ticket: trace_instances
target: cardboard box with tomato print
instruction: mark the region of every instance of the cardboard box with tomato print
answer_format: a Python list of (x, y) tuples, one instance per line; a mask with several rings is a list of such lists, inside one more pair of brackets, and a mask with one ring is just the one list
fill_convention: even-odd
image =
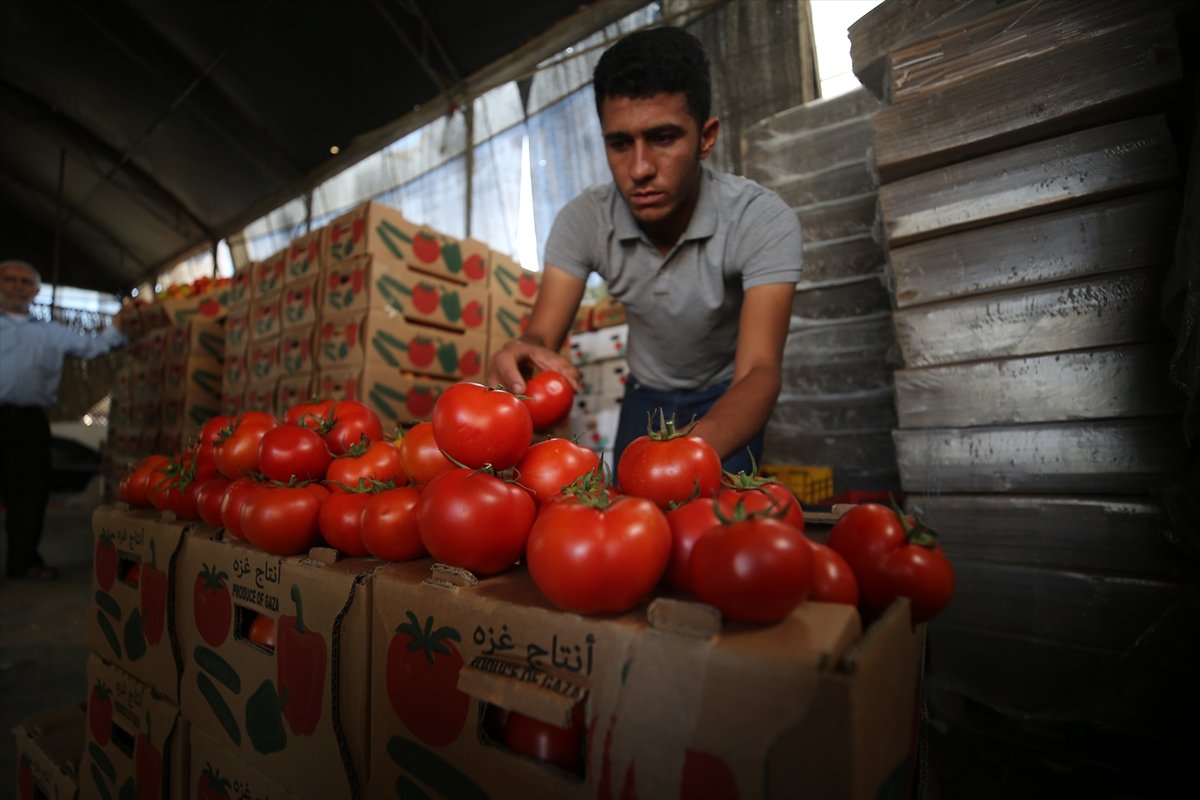
[(365, 254), (406, 264), (412, 270), (447, 279), (461, 285), (488, 286), (488, 247), (483, 243), (468, 239), (460, 240), (429, 228), (411, 223), (398, 210), (372, 200), (355, 208), (332, 221), (324, 241), (324, 270), (330, 270), (339, 262)]
[(219, 532), (204, 527), (188, 539), (178, 561), (177, 610), (185, 669), (181, 685), (181, 709), (186, 719), (275, 782), (305, 797), (349, 797), (359, 795), (367, 770), (370, 579), (377, 562), (363, 559), (332, 560), (333, 551), (319, 550), (302, 557), (275, 557), (238, 540), (221, 540)]
[(228, 300), (230, 295), (229, 282), (223, 279), (211, 285), (201, 294), (165, 298), (157, 303), (162, 309), (169, 324), (173, 326), (196, 321), (218, 321), (228, 313)]
[(322, 273), (323, 240), (328, 228), (322, 227), (292, 240), (287, 250), (285, 269), (285, 287), (315, 279)]
[(288, 374), (280, 378), (277, 384), (276, 395), (276, 405), (278, 413), (282, 414), (290, 407), (300, 402), (305, 402), (313, 397), (315, 373), (310, 371)]
[(251, 410), (264, 411), (272, 414), (276, 413), (276, 393), (278, 380), (273, 379), (264, 382), (260, 381), (251, 381), (247, 383), (242, 396), (242, 410), (247, 411)]
[(253, 296), (254, 279), (257, 268), (257, 262), (251, 262), (235, 272), (231, 277), (227, 295), (227, 311), (231, 312), (237, 308), (241, 308), (249, 304)]
[(174, 650), (175, 632), (169, 604), (175, 556), (188, 528), (185, 523), (172, 519), (168, 520), (157, 510), (129, 510), (102, 504), (92, 514), (94, 546), (93, 571), (93, 605), (87, 621), (87, 639), (90, 649), (127, 671), (167, 698), (178, 698), (179, 665)]
[(315, 370), (316, 364), (312, 346), (313, 328), (287, 330), (280, 336), (278, 348), (278, 372), (280, 377), (292, 375), (299, 373), (311, 373)]
[(224, 368), (223, 359), (209, 357), (206, 353), (194, 357), (190, 357), (181, 363), (169, 362), (164, 368), (164, 397), (189, 397), (214, 404), (219, 401), (222, 391)]
[(660, 797), (875, 797), (894, 772), (906, 774), (914, 729), (924, 629), (911, 626), (906, 602), (897, 603), (864, 638), (854, 607), (808, 602), (778, 624), (757, 626), (722, 623), (714, 608), (663, 598), (621, 615), (584, 616), (560, 612), (546, 601), (521, 568), (478, 581), (452, 570), (432, 570), (428, 560), (386, 566), (375, 578), (373, 603), (372, 768), (368, 797), (396, 796), (396, 787), (414, 787), (414, 794), (451, 797), (519, 794), (529, 797), (586, 798), (623, 796)]
[(317, 364), (320, 371), (342, 366), (358, 366), (372, 361), (403, 371), (446, 378), (476, 380), (483, 377), (487, 350), (487, 336), (474, 333), (459, 334), (432, 327), (414, 325), (388, 310), (372, 310), (364, 314), (330, 315), (322, 319), (317, 346)]
[(493, 293), (490, 301), (489, 338), (502, 344), (508, 340), (517, 338), (527, 329), (532, 312), (532, 307)]
[(281, 292), (285, 282), (289, 252), (287, 247), (266, 259), (255, 264), (253, 274), (253, 297), (257, 299)]
[(280, 337), (277, 335), (271, 338), (253, 341), (247, 353), (247, 373), (249, 382), (267, 383), (275, 381), (279, 378), (281, 373), (279, 355)]
[(92, 652), (87, 661), (87, 722), (79, 769), (80, 798), (178, 798), (186, 796), (188, 725), (181, 719), (178, 706), (135, 677)]
[(227, 353), (222, 364), (222, 401), (231, 397), (236, 397), (240, 399), (244, 392), (249, 379), (247, 364), (247, 353)]
[(238, 308), (232, 309), (226, 318), (225, 327), (225, 338), (224, 349), (226, 354), (244, 354), (247, 350), (251, 340), (250, 323), (251, 319), (252, 305), (247, 304)]
[(282, 308), (283, 290), (264, 296), (257, 296), (252, 303), (249, 322), (249, 337), (251, 345), (262, 340), (278, 337), (282, 329)]
[(541, 272), (525, 269), (511, 257), (493, 250), (489, 250), (489, 290), (493, 295), (530, 308), (534, 305), (541, 281)]
[(47, 800), (74, 800), (78, 791), (78, 768), (80, 755), (83, 751), (86, 720), (84, 708), (76, 703), (38, 713), (22, 721), (14, 731), (17, 751), (17, 792), (15, 796), (21, 800), (40, 798)]
[(219, 413), (228, 416), (235, 416), (241, 413), (244, 408), (244, 391), (233, 394), (227, 394), (223, 393), (219, 407)]
[(435, 326), (457, 332), (486, 332), (488, 325), (488, 293), (483, 285), (462, 285), (416, 272), (403, 263), (365, 255), (338, 262), (327, 269), (323, 280), (321, 316), (355, 312), (362, 313), (373, 309), (388, 310), (413, 323)]
[(321, 283), (319, 278), (315, 277), (307, 280), (288, 283), (282, 292), (280, 306), (280, 326), (282, 331), (293, 331), (303, 329), (311, 330), (317, 323), (320, 315), (320, 293)]
[(314, 393), (323, 398), (342, 400), (357, 400), (366, 404), (380, 417), (386, 434), (394, 431), (397, 426), (406, 426), (431, 419), (434, 404), (444, 390), (454, 384), (455, 380), (401, 373), (391, 367), (374, 362), (369, 362), (361, 368), (337, 368), (321, 372)]
[(223, 323), (218, 321), (199, 319), (175, 325), (168, 332), (165, 346), (166, 350), (165, 363), (181, 363), (190, 358), (206, 357), (212, 360), (220, 361), (223, 357), (225, 349), (225, 336)]
[(593, 329), (597, 330), (627, 324), (628, 318), (625, 305), (611, 296), (600, 300), (593, 305), (591, 315), (591, 324)]
[(198, 728), (192, 726), (189, 730), (189, 777), (186, 783), (192, 793), (187, 796), (195, 800), (238, 800), (245, 797), (254, 800), (297, 800), (308, 795), (302, 790), (295, 793), (287, 790), (282, 784), (269, 778), (250, 764), (237, 752), (219, 744), (216, 739)]

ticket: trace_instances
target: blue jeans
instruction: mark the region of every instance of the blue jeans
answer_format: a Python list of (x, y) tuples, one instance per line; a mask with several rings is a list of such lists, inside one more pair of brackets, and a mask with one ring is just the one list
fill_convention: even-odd
[[(665, 390), (647, 386), (630, 373), (627, 379), (613, 450), (614, 478), (617, 464), (624, 449), (635, 439), (647, 433), (647, 414), (653, 414), (653, 427), (658, 428), (660, 407), (668, 420), (674, 416), (678, 428), (684, 428), (693, 419), (702, 417), (730, 386), (729, 379), (705, 388), (692, 390)], [(723, 469), (734, 474), (741, 472), (752, 474), (751, 456), (755, 463), (761, 463), (764, 431), (760, 429), (744, 449), (724, 460)]]

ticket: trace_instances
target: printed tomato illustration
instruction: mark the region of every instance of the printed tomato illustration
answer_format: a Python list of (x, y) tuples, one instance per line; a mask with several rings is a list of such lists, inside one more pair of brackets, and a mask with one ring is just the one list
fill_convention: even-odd
[(221, 306), (219, 302), (213, 299), (209, 298), (202, 301), (199, 306), (198, 310), (201, 315), (207, 317), (214, 317), (218, 316), (221, 310)]
[(529, 274), (522, 274), (518, 282), (518, 291), (521, 296), (531, 299), (535, 297), (537, 293), (538, 287), (537, 281)]
[(437, 261), (440, 255), (440, 246), (436, 238), (425, 232), (419, 232), (412, 238), (412, 244), (413, 252), (417, 259), (427, 264), (431, 264)]
[(282, 712), (292, 732), (297, 735), (312, 736), (321, 717), (327, 657), (326, 642), (320, 633), (306, 627), (303, 616), (302, 600), (299, 587), (294, 584), (291, 588), (291, 598), (297, 608), (294, 616), (280, 615), (276, 628), (276, 654), (278, 693), (283, 703)]
[(464, 261), (463, 270), (466, 277), (471, 280), (482, 280), (486, 272), (486, 266), (483, 257), (478, 254), (472, 254)]
[(100, 535), (97, 540), (94, 553), (95, 573), (98, 585), (106, 591), (111, 590), (115, 582), (118, 565), (118, 556), (113, 541), (113, 534), (105, 532)]
[(717, 800), (737, 800), (739, 795), (735, 777), (729, 766), (720, 758), (710, 753), (688, 748), (685, 753), (680, 786), (680, 797)]
[(151, 562), (144, 564), (139, 576), (140, 602), (145, 638), (150, 645), (157, 645), (161, 639), (163, 634), (167, 606), (168, 584), (166, 571), (158, 568), (156, 564), (156, 543), (151, 539)]
[(358, 242), (362, 237), (365, 223), (362, 218), (358, 218), (353, 221), (351, 232), (352, 242)]
[(229, 800), (229, 794), (230, 782), (228, 778), (221, 777), (219, 771), (207, 762), (197, 784), (195, 800)]
[(429, 365), (433, 362), (435, 355), (435, 349), (433, 344), (427, 337), (415, 336), (408, 343), (406, 348), (411, 362), (418, 367), (424, 367)]
[(163, 757), (161, 751), (152, 746), (150, 738), (151, 718), (146, 717), (146, 730), (138, 733), (135, 750), (135, 780), (139, 800), (155, 800), (162, 796), (163, 770)]
[(470, 350), (463, 354), (459, 362), (459, 371), (465, 377), (471, 377), (477, 375), (482, 367), (480, 354), (474, 350)]
[(457, 689), (458, 676), (464, 662), (454, 643), (462, 640), (459, 633), (451, 627), (442, 627), (435, 630), (432, 616), (426, 617), (424, 629), (412, 610), (406, 612), (408, 621), (399, 625), (388, 649), (386, 682), (389, 699), (398, 718), (421, 741), (434, 746), (445, 746), (457, 739), (462, 732), (470, 707), (470, 697)]
[(93, 741), (101, 747), (106, 746), (111, 739), (113, 707), (111, 692), (104, 683), (97, 681), (92, 690), (88, 705), (88, 717), (89, 727)]
[(464, 308), (462, 314), (462, 318), (465, 325), (470, 328), (476, 328), (482, 325), (484, 321), (484, 313), (482, 304), (477, 301), (471, 300)]
[(226, 582), (227, 574), (223, 571), (219, 572), (205, 563), (194, 584), (193, 595), (194, 617), (197, 629), (205, 642), (214, 647), (220, 646), (227, 638), (230, 630), (232, 618), (232, 603)]
[(415, 286), (412, 291), (412, 298), (413, 304), (417, 311), (423, 314), (431, 314), (437, 311), (439, 303), (438, 293), (435, 287), (428, 283), (420, 283)]
[(412, 386), (405, 395), (405, 406), (410, 415), (415, 419), (426, 419), (432, 411), (437, 398), (429, 387), (423, 386)]

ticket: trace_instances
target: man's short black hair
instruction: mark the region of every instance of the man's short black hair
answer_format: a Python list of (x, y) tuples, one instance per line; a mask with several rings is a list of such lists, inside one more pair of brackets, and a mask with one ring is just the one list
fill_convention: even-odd
[(703, 46), (696, 37), (680, 28), (672, 27), (660, 27), (632, 33), (621, 39), (603, 53), (594, 70), (593, 81), (596, 106), (599, 114), (604, 100), (611, 96), (641, 99), (664, 92), (673, 93), (682, 92), (687, 100), (689, 111), (701, 127), (708, 120), (711, 108), (711, 83), (709, 61)]

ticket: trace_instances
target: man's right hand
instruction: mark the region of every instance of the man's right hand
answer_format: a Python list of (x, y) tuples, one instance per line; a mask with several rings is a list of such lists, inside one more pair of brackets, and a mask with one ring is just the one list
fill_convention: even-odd
[(554, 371), (563, 375), (575, 391), (579, 390), (579, 370), (561, 354), (541, 345), (516, 339), (507, 343), (493, 355), (489, 365), (486, 382), (489, 387), (499, 385), (516, 394), (523, 393), (527, 384), (523, 370), (538, 371)]

